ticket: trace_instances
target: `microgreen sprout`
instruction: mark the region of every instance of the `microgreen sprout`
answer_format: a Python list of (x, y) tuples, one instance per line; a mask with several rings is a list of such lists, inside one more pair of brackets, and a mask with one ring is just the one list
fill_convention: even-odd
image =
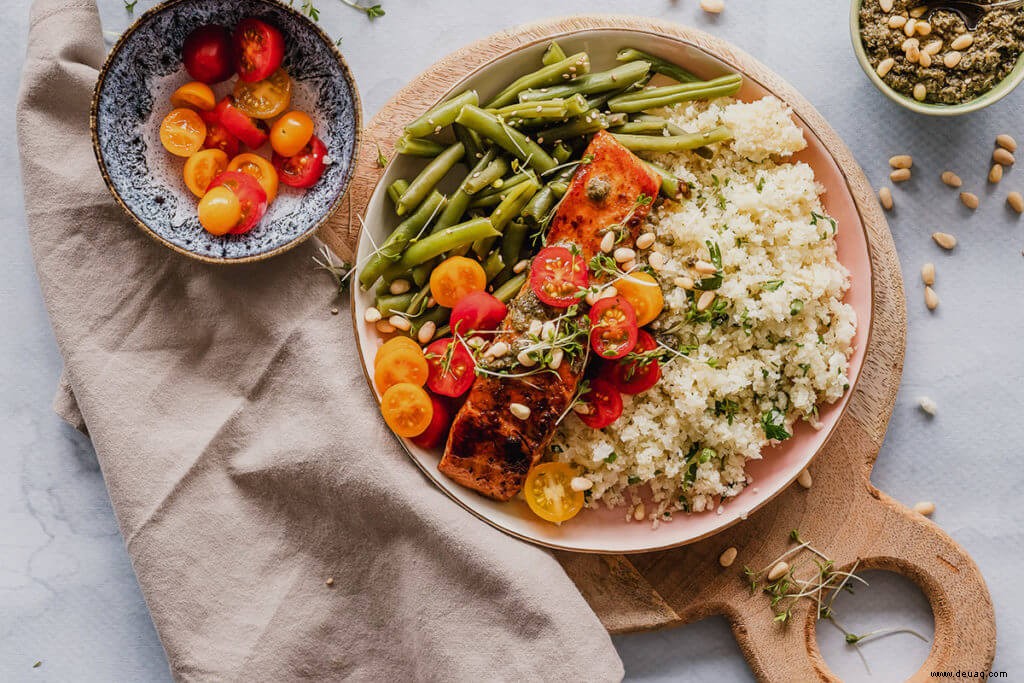
[(333, 255), (327, 246), (322, 246), (319, 252), (319, 257), (314, 256), (313, 260), (319, 270), (323, 270), (329, 273), (334, 280), (337, 287), (338, 295), (341, 295), (347, 287), (348, 279), (354, 271), (354, 267), (346, 262), (335, 263)]

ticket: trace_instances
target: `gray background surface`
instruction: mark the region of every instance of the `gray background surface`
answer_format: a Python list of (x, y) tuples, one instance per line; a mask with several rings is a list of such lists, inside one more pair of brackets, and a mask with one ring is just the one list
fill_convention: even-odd
[[(701, 13), (695, 0), (514, 0), (382, 0), (388, 16), (373, 22), (335, 0), (317, 0), (323, 26), (337, 38), (355, 73), (368, 117), (413, 76), (458, 46), (516, 24), (577, 12), (616, 12), (654, 16), (700, 27), (729, 40), (761, 59), (804, 93), (844, 138), (874, 183), (887, 183), (887, 157), (903, 151), (915, 155), (915, 177), (895, 191), (897, 210), (889, 217), (908, 286), (909, 328), (906, 367), (897, 407), (872, 480), (903, 503), (932, 499), (939, 507), (934, 519), (973, 554), (990, 586), (998, 619), (999, 643), (995, 665), (1013, 680), (1024, 680), (1024, 597), (1020, 585), (1023, 468), (1017, 459), (1024, 436), (1024, 356), (1021, 341), (1024, 337), (1024, 222), (1004, 207), (1005, 193), (1024, 189), (1024, 169), (1012, 169), (997, 189), (984, 183), (993, 138), (1006, 131), (1024, 142), (1024, 88), (987, 111), (954, 120), (927, 119), (902, 110), (879, 94), (860, 71), (850, 47), (846, 0), (726, 0), (726, 12), (717, 18)], [(0, 611), (0, 681), (162, 681), (170, 678), (161, 648), (120, 538), (92, 445), (53, 415), (49, 406), (61, 365), (40, 297), (26, 235), (14, 131), (15, 98), (25, 46), (29, 0), (7, 0), (0, 15), (0, 77), (0, 119), (8, 132), (0, 166), (0, 220), (5, 264), (0, 270)], [(748, 680), (752, 678), (724, 620), (716, 618), (671, 631), (615, 638), (629, 678), (639, 680)], [(845, 626), (856, 632), (907, 625), (930, 635), (931, 615), (926, 601), (912, 583), (888, 573), (871, 573), (871, 588), (840, 599), (837, 609)], [(831, 667), (846, 680), (899, 681), (917, 669), (929, 646), (908, 635), (895, 635), (863, 647), (871, 673), (833, 627), (822, 624), (818, 640)], [(982, 208), (971, 214), (937, 178), (946, 168), (956, 170), (982, 199)], [(941, 308), (930, 314), (924, 307), (918, 269), (929, 259), (937, 264)], [(120, 0), (99, 0), (108, 40), (130, 22)], [(953, 254), (941, 253), (927, 237), (936, 228), (955, 233), (962, 243)], [(928, 419), (915, 405), (922, 394), (938, 402), (938, 417)], [(139, 12), (154, 3), (140, 0)]]

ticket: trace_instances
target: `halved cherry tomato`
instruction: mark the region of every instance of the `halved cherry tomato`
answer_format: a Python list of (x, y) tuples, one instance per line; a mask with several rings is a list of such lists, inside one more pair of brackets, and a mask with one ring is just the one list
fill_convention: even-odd
[(173, 109), (163, 120), (160, 129), (160, 139), (162, 144), (168, 152), (177, 156), (188, 157), (201, 149), (206, 136), (206, 124), (194, 110), (183, 108)]
[(313, 186), (321, 177), (325, 168), (324, 158), (327, 154), (327, 149), (321, 140), (314, 135), (310, 139), (307, 145), (297, 154), (290, 157), (284, 157), (275, 152), (273, 156), (273, 162), (278, 171), (281, 182), (293, 187), (306, 188)]
[(233, 97), (229, 95), (222, 100), (215, 109), (214, 113), (221, 125), (225, 127), (227, 131), (239, 139), (250, 148), (256, 149), (262, 146), (268, 139), (267, 125), (262, 121), (251, 117), (243, 112), (234, 105)]
[(230, 78), (234, 71), (232, 42), (230, 34), (225, 27), (214, 25), (204, 25), (194, 30), (186, 39), (183, 49), (183, 61), (186, 69), (192, 78), (206, 84), (219, 82)]
[(198, 209), (198, 218), (204, 229), (215, 235), (223, 235), (228, 233), (237, 226), (242, 214), (241, 204), (236, 194), (226, 187), (216, 187), (207, 191), (199, 202)]
[(267, 78), (279, 68), (283, 60), (285, 46), (282, 34), (274, 27), (258, 19), (248, 18), (240, 22), (234, 32), (233, 41), (235, 65), (239, 78), (247, 82), (256, 82)]
[(388, 388), (382, 396), (381, 409), (385, 421), (392, 430), (399, 436), (408, 438), (420, 435), (429, 427), (433, 417), (433, 407), (430, 397), (424, 389), (416, 384), (406, 383), (398, 383)]
[(474, 331), (497, 329), (507, 314), (507, 306), (491, 294), (485, 291), (481, 290), (471, 292), (459, 299), (452, 311), (449, 323), (452, 330), (463, 335), (467, 335)]
[(590, 381), (589, 390), (580, 399), (581, 403), (586, 406), (589, 412), (574, 411), (581, 420), (588, 426), (594, 429), (602, 429), (614, 423), (623, 412), (623, 403), (620, 393), (606, 380), (599, 378), (595, 378)]
[(531, 265), (530, 282), (532, 290), (543, 303), (556, 307), (565, 308), (579, 301), (577, 295), (580, 290), (586, 288), (589, 280), (587, 265), (579, 254), (573, 254), (569, 249), (559, 246), (545, 247), (535, 256)]
[(267, 78), (256, 82), (237, 81), (233, 92), (236, 107), (250, 116), (260, 119), (269, 119), (279, 115), (286, 110), (291, 100), (292, 81), (284, 69), (278, 69)]
[(226, 170), (245, 173), (255, 178), (266, 193), (268, 203), (273, 202), (277, 194), (279, 182), (276, 170), (269, 161), (255, 153), (244, 153), (232, 158)]
[(389, 353), (394, 350), (401, 347), (407, 347), (415, 351), (423, 351), (418, 343), (411, 338), (406, 336), (397, 336), (390, 339), (381, 346), (377, 351), (375, 355), (374, 362), (375, 366)]
[(204, 83), (197, 81), (192, 81), (178, 88), (170, 97), (171, 105), (177, 108), (191, 108), (205, 112), (213, 110), (216, 104), (216, 98), (211, 88)]
[(632, 395), (639, 394), (653, 387), (659, 380), (661, 376), (660, 363), (655, 357), (643, 355), (657, 349), (656, 340), (646, 331), (641, 329), (638, 333), (637, 343), (632, 352), (620, 360), (607, 362), (601, 370), (601, 377), (606, 379), (621, 393)]
[(619, 294), (628, 300), (633, 307), (636, 317), (638, 326), (643, 327), (656, 319), (664, 307), (664, 301), (661, 289), (656, 279), (647, 273), (638, 270), (616, 280), (614, 285)]
[(203, 197), (213, 180), (227, 169), (228, 165), (227, 155), (219, 149), (202, 149), (187, 159), (184, 165), (183, 173), (185, 182), (190, 191), (198, 197)]
[(230, 232), (234, 234), (243, 234), (251, 230), (259, 221), (266, 212), (267, 204), (266, 194), (260, 185), (252, 176), (236, 171), (227, 171), (217, 176), (207, 190), (223, 186), (231, 190), (238, 198), (241, 208), (241, 215), (237, 225)]
[(548, 462), (534, 466), (528, 473), (523, 491), (527, 504), (536, 515), (549, 522), (560, 523), (569, 520), (578, 514), (584, 505), (584, 492), (572, 490), (571, 481), (577, 474), (569, 464), (558, 462)]
[(452, 337), (435, 341), (427, 347), (426, 353), (429, 366), (429, 375), (427, 381), (428, 388), (435, 393), (445, 396), (456, 397), (463, 395), (472, 387), (475, 376), (475, 362), (472, 355), (461, 342), (456, 342)]
[(406, 383), (422, 386), (427, 382), (429, 371), (428, 364), (423, 352), (420, 348), (412, 349), (404, 346), (394, 348), (380, 358), (380, 362), (375, 363), (374, 381), (378, 391), (382, 393), (395, 384)]
[(465, 296), (474, 291), (481, 291), (485, 289), (487, 281), (486, 274), (480, 263), (471, 259), (460, 256), (453, 256), (445, 260), (432, 271), (430, 278), (431, 294), (440, 306), (452, 308)]
[(590, 310), (591, 331), (590, 338), (592, 348), (601, 357), (607, 359), (617, 359), (623, 357), (633, 349), (637, 341), (638, 331), (636, 317), (631, 304), (622, 295), (599, 300)]
[(412, 443), (423, 448), (430, 449), (438, 448), (444, 444), (447, 438), (448, 432), (454, 416), (453, 411), (447, 400), (434, 395), (430, 395), (433, 411), (431, 422), (423, 433), (411, 439)]
[(207, 125), (207, 134), (203, 144), (204, 149), (219, 149), (225, 153), (230, 159), (238, 154), (240, 144), (238, 138), (233, 135), (222, 125), (214, 112), (201, 112), (201, 117)]
[(273, 124), (270, 134), (270, 142), (275, 153), (285, 157), (291, 157), (301, 152), (309, 142), (312, 137), (314, 129), (314, 123), (308, 115), (300, 111), (292, 111), (285, 114)]

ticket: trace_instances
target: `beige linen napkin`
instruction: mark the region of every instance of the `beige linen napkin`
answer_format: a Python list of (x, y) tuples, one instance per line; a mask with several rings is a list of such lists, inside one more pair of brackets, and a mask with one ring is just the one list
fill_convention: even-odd
[(383, 424), (359, 368), (349, 320), (329, 313), (332, 283), (312, 269), (311, 243), (263, 264), (219, 268), (190, 261), (154, 243), (132, 226), (107, 194), (91, 151), (87, 111), (104, 48), (95, 4), (81, 0), (39, 0), (34, 5), (18, 114), (18, 127), (28, 220), (37, 269), (73, 396), (63, 403), (64, 414), (81, 416), (92, 438), (134, 567), (175, 676), (183, 680), (285, 681), (298, 679), (505, 680), (605, 680), (621, 678), (622, 666), (604, 629), (550, 554), (501, 534), (453, 504), (418, 472)]

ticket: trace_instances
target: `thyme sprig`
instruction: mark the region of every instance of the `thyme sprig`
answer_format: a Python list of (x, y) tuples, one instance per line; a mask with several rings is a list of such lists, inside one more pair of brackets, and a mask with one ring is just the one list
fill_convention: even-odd
[[(372, 20), (385, 15), (385, 11), (380, 4), (376, 4), (369, 6), (360, 5), (353, 0), (339, 0), (344, 4), (365, 14)], [(314, 21), (319, 21), (320, 17), (318, 8), (314, 4), (313, 0), (303, 0), (299, 10)], [(289, 5), (294, 6), (294, 0), (289, 0)], [(128, 4), (126, 0), (125, 4)]]

